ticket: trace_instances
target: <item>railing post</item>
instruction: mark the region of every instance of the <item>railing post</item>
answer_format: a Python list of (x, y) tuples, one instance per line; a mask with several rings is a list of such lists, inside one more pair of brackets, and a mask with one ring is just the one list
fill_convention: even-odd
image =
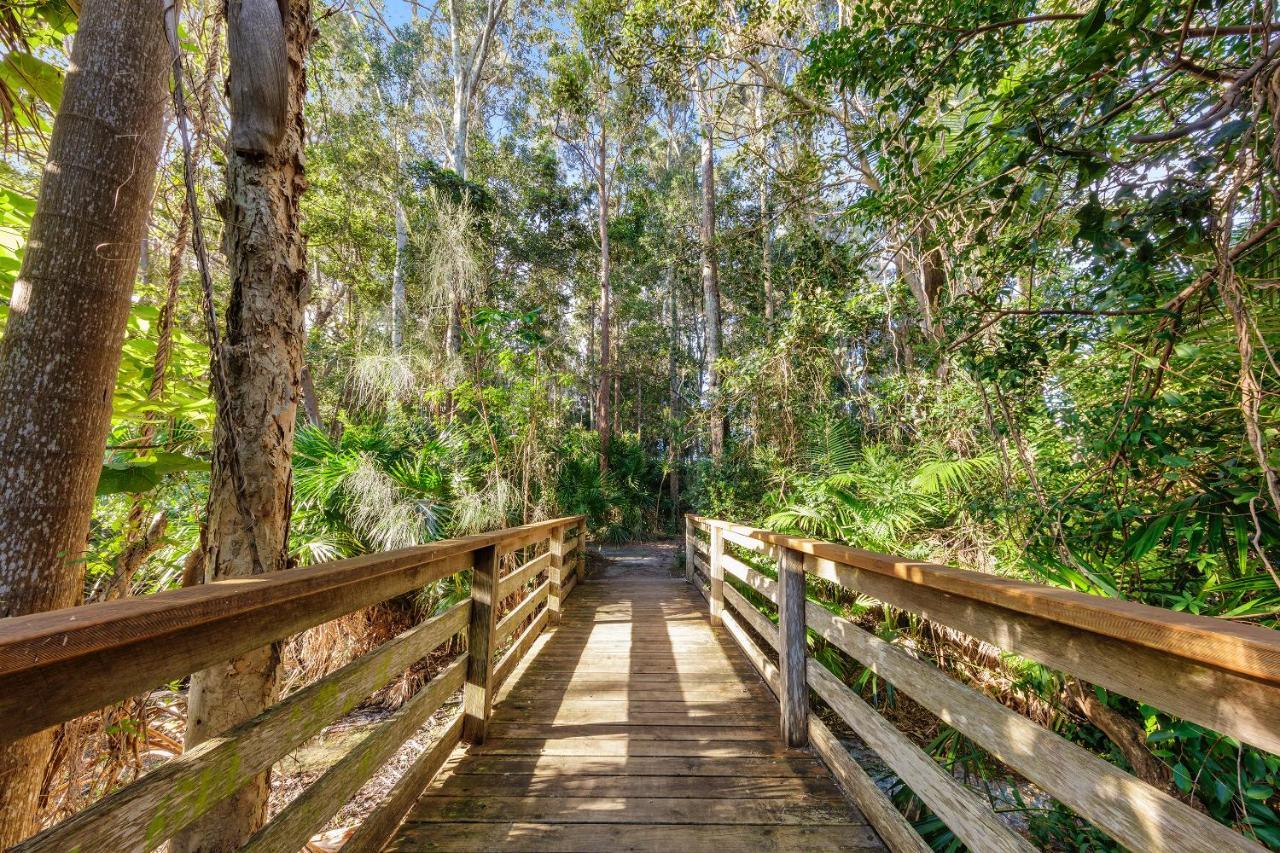
[(691, 583), (694, 581), (694, 554), (696, 538), (696, 528), (693, 520), (690, 515), (686, 514), (684, 519), (685, 523), (685, 566), (686, 580)]
[(587, 532), (585, 519), (585, 515), (579, 522), (578, 527), (578, 540), (577, 547), (575, 551), (575, 569), (578, 583), (585, 581), (586, 561), (586, 536)]
[(712, 525), (710, 531), (710, 543), (708, 557), (709, 578), (710, 582), (709, 607), (710, 621), (713, 626), (722, 624), (722, 614), (724, 606), (723, 585), (724, 572), (722, 558), (724, 546), (722, 529), (716, 525)]
[(463, 709), (464, 716), (462, 738), (472, 744), (483, 744), (486, 735), (487, 723), (492, 705), (493, 645), (496, 626), (497, 604), (496, 599), (499, 563), (497, 546), (488, 546), (474, 551), (471, 599), (471, 613), (468, 634), (468, 660), (466, 681), (464, 686)]
[(565, 537), (568, 527), (557, 527), (552, 532), (549, 543), (550, 562), (548, 572), (550, 586), (547, 602), (550, 624), (559, 624), (561, 617), (561, 592)]
[(783, 546), (779, 552), (778, 573), (779, 647), (781, 731), (784, 742), (790, 747), (798, 748), (808, 745), (808, 718), (809, 702), (806, 669), (807, 648), (806, 635), (804, 554)]

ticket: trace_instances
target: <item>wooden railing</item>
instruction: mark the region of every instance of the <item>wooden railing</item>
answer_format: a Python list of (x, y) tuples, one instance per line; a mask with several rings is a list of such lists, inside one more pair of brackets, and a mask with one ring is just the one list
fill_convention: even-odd
[[(462, 571), (472, 571), (472, 596), (279, 702), (261, 714), (167, 762), (81, 812), (18, 845), (15, 851), (113, 851), (154, 849), (424, 657), (463, 632), (468, 636), (467, 650), (454, 657), (405, 704), (358, 743), (248, 841), (247, 850), (298, 851), (448, 698), (462, 687), (464, 703), (436, 741), (422, 753), (343, 849), (361, 851), (380, 849), (460, 739), (482, 742), (494, 695), (548, 623), (558, 620), (561, 603), (583, 574), (584, 517), (577, 516), (247, 579), (230, 580), (134, 599), (90, 605), (0, 621), (0, 742), (31, 734), (354, 611), (387, 600)], [(532, 557), (503, 575), (502, 568)]]
[[(809, 709), (810, 691), (827, 704), (972, 851), (1032, 850), (1031, 844), (999, 820), (986, 801), (970, 791), (807, 652), (807, 631), (817, 635), (904, 693), (1000, 761), (1130, 849), (1146, 851), (1206, 851), (1263, 850), (1257, 843), (948, 675), (938, 668), (805, 598), (809, 575), (883, 602), (1265, 750), (1280, 754), (1280, 634), (1271, 630), (889, 556), (689, 515), (686, 519), (686, 573), (708, 600), (711, 619), (724, 624), (780, 699), (783, 738), (792, 746), (812, 745), (893, 850), (930, 849), (829, 730)], [(777, 566), (776, 579), (750, 565), (761, 554)], [(743, 593), (749, 589), (771, 604), (759, 610)], [(777, 662), (755, 642), (754, 633), (777, 653)]]

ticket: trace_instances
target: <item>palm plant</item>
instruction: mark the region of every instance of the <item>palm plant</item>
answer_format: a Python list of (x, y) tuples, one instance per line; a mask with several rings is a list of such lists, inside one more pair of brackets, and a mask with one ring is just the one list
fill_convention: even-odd
[(439, 538), (450, 517), (451, 482), (440, 460), (449, 453), (448, 438), (427, 439), (414, 447), (386, 421), (373, 426), (349, 426), (338, 439), (311, 425), (298, 430), (294, 459), (296, 507), (291, 546), (299, 561), (305, 563), (419, 544)]
[(919, 558), (927, 556), (927, 548), (912, 534), (925, 528), (927, 520), (938, 512), (939, 504), (936, 497), (915, 485), (915, 472), (908, 460), (894, 455), (885, 445), (871, 444), (857, 450), (851, 458), (852, 464), (845, 470), (803, 480), (797, 488), (797, 498), (765, 520), (764, 526), (786, 532), (797, 532), (817, 538), (848, 543), (874, 550), (903, 554)]

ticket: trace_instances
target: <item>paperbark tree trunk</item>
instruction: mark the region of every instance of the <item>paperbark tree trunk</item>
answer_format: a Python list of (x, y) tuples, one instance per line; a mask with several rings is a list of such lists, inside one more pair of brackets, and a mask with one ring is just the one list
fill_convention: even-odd
[(597, 154), (596, 173), (598, 202), (598, 229), (600, 248), (599, 273), (600, 301), (600, 357), (596, 407), (596, 422), (599, 439), (599, 465), (602, 472), (607, 470), (611, 437), (610, 404), (612, 369), (610, 327), (612, 312), (611, 308), (610, 253), (608, 228), (609, 210), (609, 198), (606, 165), (607, 138), (602, 105), (601, 114), (601, 128)]
[[(260, 63), (284, 63), (286, 91), (278, 108), (270, 99), (244, 102), (231, 114), (233, 141), (239, 124), (282, 128), (279, 137), (264, 147), (233, 148), (228, 155), (225, 246), (232, 287), (220, 357), (222, 376), (220, 417), (215, 427), (204, 581), (269, 573), (287, 568), (289, 523), (292, 497), (291, 456), (301, 384), (304, 314), (308, 299), (305, 246), (300, 229), (299, 200), (305, 188), (302, 157), (304, 136), (305, 56), (311, 30), (310, 0), (289, 0), (277, 8), (277, 0), (229, 0), (228, 11), (231, 90), (246, 77), (269, 80), (275, 72)], [(278, 642), (192, 676), (186, 742), (191, 747), (258, 713), (274, 701), (280, 650)], [(173, 851), (226, 851), (236, 849), (262, 824), (266, 814), (269, 775), (265, 772), (173, 840)], [(256, 26), (257, 17), (273, 10), (282, 17), (280, 28)], [(258, 109), (281, 109), (282, 116), (260, 115)]]
[(599, 361), (595, 356), (595, 302), (591, 302), (586, 308), (586, 377), (590, 391), (586, 397), (586, 404), (589, 410), (591, 428), (596, 426), (595, 400), (595, 395), (599, 388), (591, 388), (591, 379), (599, 380)]
[[(0, 618), (76, 605), (83, 593), (83, 553), (110, 419), (112, 398), (133, 285), (151, 203), (162, 135), (168, 57), (161, 0), (84, 0), (61, 104), (52, 131), (49, 154), (21, 271), (14, 286), (7, 325), (0, 347)], [(38, 787), (52, 747), (52, 730), (0, 747), (0, 847), (5, 849), (36, 830)]]
[(701, 270), (706, 328), (707, 395), (710, 408), (709, 444), (711, 456), (718, 461), (722, 457), (726, 438), (725, 419), (720, 392), (720, 373), (716, 363), (720, 355), (722, 343), (721, 299), (718, 281), (715, 210), (716, 200), (714, 147), (714, 120), (705, 84), (699, 79), (697, 98), (701, 123), (701, 191), (702, 202), (700, 230)]
[[(453, 77), (453, 106), (451, 124), (450, 155), (453, 169), (465, 183), (467, 173), (466, 159), (471, 103), (483, 78), (483, 72), (493, 45), (498, 25), (505, 12), (506, 0), (488, 0), (476, 39), (468, 51), (462, 44), (463, 10), (460, 0), (450, 0), (447, 4)], [(450, 302), (445, 351), (451, 356), (457, 356), (461, 350), (462, 324), (462, 294), (455, 288)]]

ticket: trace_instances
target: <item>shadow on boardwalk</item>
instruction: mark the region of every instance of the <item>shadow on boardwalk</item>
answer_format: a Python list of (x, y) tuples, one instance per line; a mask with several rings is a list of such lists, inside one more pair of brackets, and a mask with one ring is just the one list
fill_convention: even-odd
[(859, 812), (844, 799), (823, 766), (806, 752), (785, 750), (778, 736), (777, 703), (728, 636), (708, 623), (703, 600), (673, 571), (676, 548), (672, 542), (603, 547), (603, 562), (566, 602), (562, 624), (539, 639), (534, 651), (503, 688), (485, 745), (457, 751), (438, 779), (423, 794), (388, 850), (720, 851), (746, 849), (826, 851), (884, 849)]

